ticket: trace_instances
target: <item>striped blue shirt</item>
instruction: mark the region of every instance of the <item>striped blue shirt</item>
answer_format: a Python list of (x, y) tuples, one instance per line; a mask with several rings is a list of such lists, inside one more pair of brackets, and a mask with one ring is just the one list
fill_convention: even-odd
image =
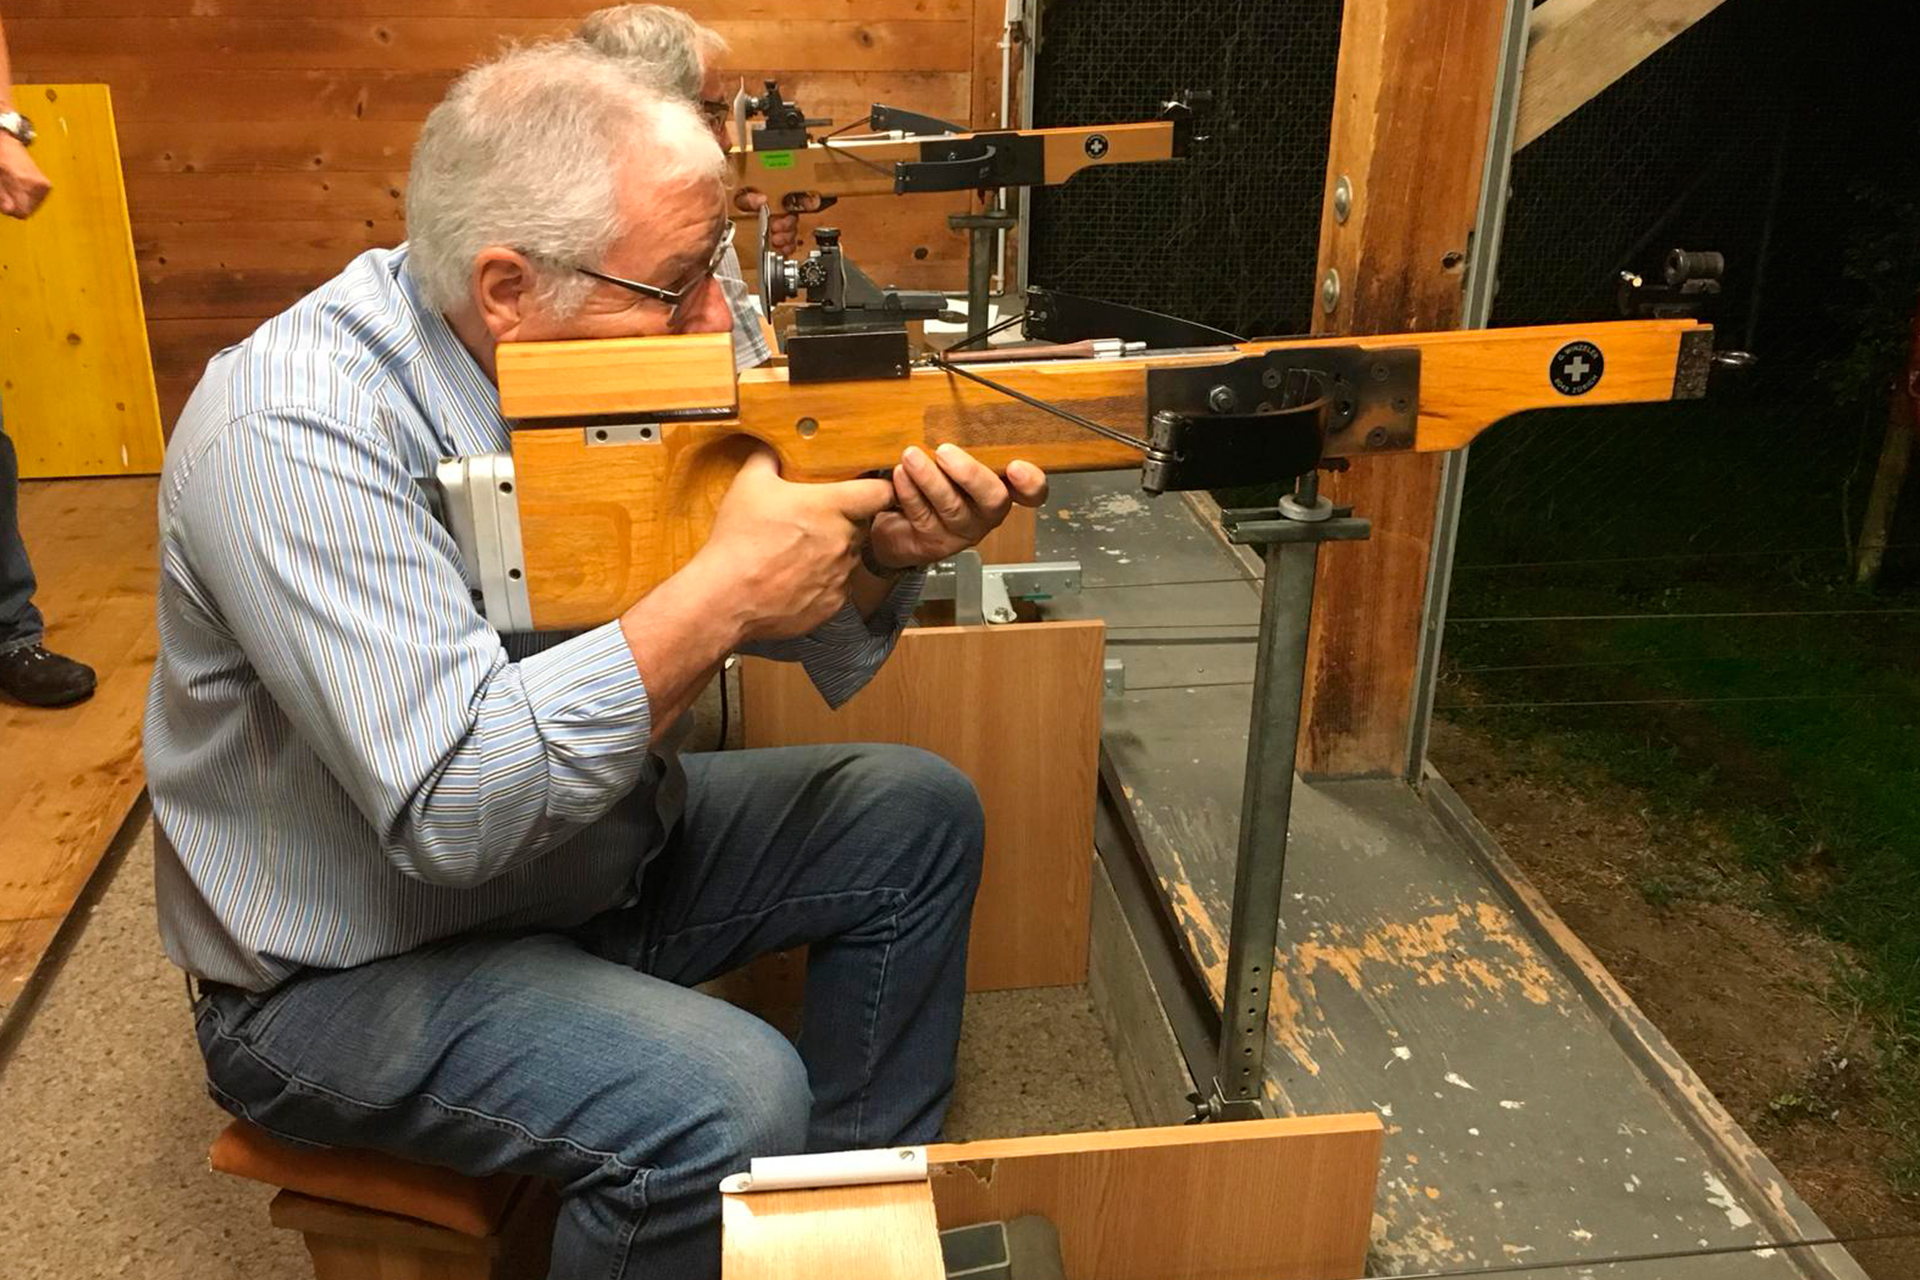
[(722, 288), (733, 318), (732, 333), (737, 370), (744, 370), (766, 363), (773, 353), (761, 326), (761, 313), (754, 301), (754, 291), (745, 283), (737, 251), (729, 245), (715, 276), (715, 281)]
[[(576, 635), (499, 635), (475, 609), (454, 539), (436, 517), (432, 481), (438, 459), (504, 450), (511, 444), (494, 388), (443, 319), (420, 302), (400, 249), (364, 253), (333, 280), (211, 362), (170, 440), (160, 491), (159, 655), (145, 716), (145, 758), (158, 832), (156, 874), (161, 931), (170, 957), (191, 973), (248, 989), (266, 989), (301, 967), (346, 968), (470, 930), (566, 926), (635, 898), (638, 874), (678, 817), (685, 791), (676, 751), (684, 723), (652, 746), (648, 694), (616, 622)], [(849, 607), (812, 634), (761, 651), (803, 663), (825, 698), (836, 705), (855, 693), (886, 658), (920, 591), (916, 573), (868, 620)]]

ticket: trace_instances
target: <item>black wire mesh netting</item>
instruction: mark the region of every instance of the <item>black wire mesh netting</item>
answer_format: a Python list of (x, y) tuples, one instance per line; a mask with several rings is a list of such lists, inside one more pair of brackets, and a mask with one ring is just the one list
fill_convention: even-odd
[[(1717, 249), (1728, 261), (1723, 291), (1709, 314), (1722, 346), (1753, 350), (1762, 360), (1754, 376), (1700, 404), (1556, 411), (1509, 423), (1475, 445), (1461, 532), (1462, 562), (1738, 553), (1816, 546), (1839, 561), (1851, 552), (1884, 429), (1887, 385), (1920, 268), (1914, 176), (1920, 121), (1910, 64), (1916, 16), (1897, 0), (1831, 7), (1809, 23), (1772, 0), (1730, 0), (1515, 156), (1494, 322), (1503, 325), (1614, 318), (1621, 270), (1655, 276), (1668, 248)], [(1206, 145), (1188, 163), (1092, 169), (1062, 187), (1033, 190), (1032, 283), (1170, 312), (1248, 335), (1304, 332), (1309, 322), (1341, 12), (1339, 0), (1187, 7), (1154, 0), (1052, 0), (1041, 13), (1034, 110), (1039, 126), (1150, 118), (1179, 90), (1211, 91)], [(1892, 536), (1894, 573), (1920, 568), (1920, 519), (1910, 511)]]
[[(1875, 1024), (1880, 1098), (1861, 1104), (1874, 1144), (1837, 1129), (1829, 1140), (1864, 1152), (1845, 1185), (1920, 1188), (1920, 820), (1920, 646), (1920, 485), (1898, 506), (1877, 591), (1856, 588), (1852, 569), (1884, 440), (1914, 430), (1893, 413), (1920, 287), (1920, 6), (1908, 0), (1805, 6), (1770, 0), (1728, 0), (1514, 157), (1493, 323), (1519, 325), (1617, 319), (1620, 272), (1657, 276), (1668, 249), (1718, 250), (1727, 264), (1721, 292), (1708, 314), (1720, 348), (1752, 350), (1760, 364), (1740, 383), (1722, 380), (1705, 400), (1647, 406), (1561, 408), (1500, 424), (1471, 447), (1432, 751), (1443, 772), (1475, 773), (1488, 757), (1460, 743), (1490, 743), (1506, 768), (1595, 793), (1597, 805), (1632, 805), (1655, 837), (1627, 852), (1578, 842), (1575, 853), (1662, 912), (1678, 901), (1770, 903), (1850, 947), (1845, 999)], [(1213, 90), (1217, 146), (1188, 164), (1098, 171), (1034, 196), (1031, 282), (1176, 313), (1249, 335), (1302, 331), (1309, 318), (1341, 10), (1337, 2), (1178, 7), (1155, 0), (1056, 0), (1043, 12), (1035, 122), (1060, 125), (1143, 118), (1181, 87)], [(1906, 1217), (1835, 1200), (1823, 1206), (1856, 1228), (1905, 1226)], [(1618, 894), (1600, 899), (1588, 918), (1638, 918)], [(1739, 1120), (1780, 1132), (1770, 1103)]]
[[(1707, 403), (1534, 414), (1491, 433), (1473, 447), (1458, 555), (1461, 562), (1697, 554), (1703, 558), (1817, 546), (1841, 561), (1851, 549), (1885, 427), (1888, 389), (1920, 277), (1914, 155), (1920, 124), (1910, 62), (1914, 21), (1906, 6), (1885, 2), (1823, 9), (1817, 22), (1787, 21), (1772, 0), (1730, 0), (1515, 157), (1493, 323), (1507, 325), (1618, 317), (1615, 293), (1622, 270), (1655, 277), (1670, 248), (1719, 250), (1728, 263), (1722, 293), (1708, 313), (1720, 347), (1753, 350), (1761, 362), (1744, 385), (1719, 385)], [(1756, 556), (1744, 568), (1765, 573), (1773, 566)]]
[(1195, 129), (1208, 138), (1185, 163), (1109, 167), (1085, 171), (1065, 186), (1034, 189), (1029, 280), (1039, 285), (1176, 314), (1246, 335), (1297, 333), (1308, 327), (1342, 8), (1339, 0), (1196, 5), (1165, 0), (1052, 0), (1041, 13), (1034, 110), (1036, 126), (1153, 119), (1163, 101), (1187, 90), (1213, 94)]

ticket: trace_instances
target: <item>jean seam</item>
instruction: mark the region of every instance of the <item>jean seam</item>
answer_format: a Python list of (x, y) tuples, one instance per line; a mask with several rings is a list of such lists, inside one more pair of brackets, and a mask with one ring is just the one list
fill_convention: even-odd
[[(425, 1100), (449, 1114), (477, 1120), (504, 1131), (515, 1133), (537, 1146), (548, 1148), (561, 1147), (580, 1155), (612, 1163), (624, 1170), (635, 1173), (653, 1167), (627, 1162), (616, 1153), (590, 1148), (566, 1138), (537, 1135), (520, 1122), (475, 1108), (453, 1104), (426, 1090), (408, 1097)], [(289, 1087), (306, 1094), (334, 1100), (369, 1112), (382, 1113), (396, 1109), (403, 1103), (380, 1104), (360, 1099), (306, 1079), (276, 1064), (243, 1039), (227, 1031), (224, 1026), (215, 1031), (216, 1038), (230, 1042)]]
[(884, 1003), (884, 991), (890, 968), (891, 953), (898, 939), (898, 920), (906, 897), (902, 893), (889, 920), (893, 937), (884, 945), (880, 959), (879, 974), (870, 1000), (868, 1024), (864, 1035), (862, 1084), (855, 1105), (855, 1133), (865, 1137), (865, 1108), (869, 1099), (875, 1066), (875, 1046), (880, 1010)]
[(648, 1182), (654, 1171), (653, 1165), (638, 1168), (636, 1177), (639, 1212), (634, 1215), (620, 1234), (607, 1274), (608, 1280), (620, 1280), (627, 1274), (635, 1240), (645, 1224), (651, 1207), (647, 1192)]
[(745, 922), (757, 922), (779, 911), (798, 906), (815, 905), (839, 899), (862, 898), (879, 895), (885, 900), (892, 900), (895, 909), (892, 918), (897, 920), (900, 908), (908, 897), (906, 891), (886, 886), (878, 886), (870, 889), (837, 891), (833, 893), (807, 895), (785, 899), (779, 903), (754, 912), (748, 912), (663, 933), (655, 938), (646, 956), (648, 968), (653, 969), (661, 951), (671, 943), (698, 936), (703, 933), (734, 927)]

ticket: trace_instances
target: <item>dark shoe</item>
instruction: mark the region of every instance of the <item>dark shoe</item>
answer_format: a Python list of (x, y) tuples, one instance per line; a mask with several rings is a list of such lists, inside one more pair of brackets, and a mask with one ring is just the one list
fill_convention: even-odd
[(20, 701), (37, 707), (57, 707), (79, 702), (95, 692), (96, 678), (94, 670), (89, 666), (50, 652), (40, 644), (21, 646), (0, 654), (0, 690)]

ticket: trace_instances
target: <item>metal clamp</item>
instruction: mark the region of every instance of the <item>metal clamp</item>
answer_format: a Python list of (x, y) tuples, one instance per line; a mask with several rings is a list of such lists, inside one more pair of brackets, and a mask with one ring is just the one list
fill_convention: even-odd
[(1081, 563), (1074, 560), (985, 566), (978, 551), (968, 549), (930, 569), (921, 598), (925, 601), (954, 601), (957, 625), (1004, 624), (1016, 621), (1015, 600), (1043, 600), (1080, 591)]

